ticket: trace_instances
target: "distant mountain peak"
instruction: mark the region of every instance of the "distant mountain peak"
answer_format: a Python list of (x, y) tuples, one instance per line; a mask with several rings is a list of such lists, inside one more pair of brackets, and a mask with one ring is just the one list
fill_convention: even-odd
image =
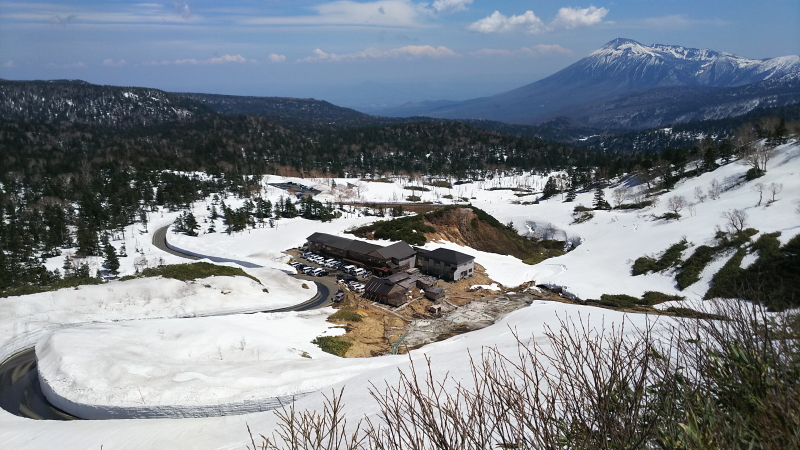
[(625, 47), (634, 46), (642, 46), (642, 44), (634, 40), (626, 38), (616, 38), (602, 46), (600, 50), (607, 49), (619, 50)]

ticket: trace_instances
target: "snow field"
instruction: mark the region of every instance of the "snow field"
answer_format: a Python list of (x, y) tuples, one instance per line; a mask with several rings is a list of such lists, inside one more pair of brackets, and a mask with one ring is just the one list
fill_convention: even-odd
[(398, 357), (359, 359), (344, 359), (323, 352), (311, 342), (317, 335), (340, 335), (345, 331), (324, 321), (335, 310), (327, 308), (315, 311), (209, 317), (193, 319), (166, 319), (89, 325), (55, 332), (37, 344), (36, 350), (41, 384), (50, 402), (71, 414), (90, 419), (174, 417), (196, 417), (264, 411), (303, 395), (370, 369), (398, 363)]
[[(693, 188), (700, 186), (705, 191), (713, 177), (722, 184), (726, 177), (737, 177), (746, 173), (746, 166), (731, 164), (696, 178), (682, 181), (673, 191), (662, 196), (658, 206), (642, 211), (597, 211), (594, 220), (572, 226), (571, 210), (578, 202), (590, 207), (593, 193), (580, 194), (574, 203), (562, 203), (559, 197), (534, 205), (511, 205), (516, 198), (511, 191), (487, 191), (484, 187), (516, 185), (520, 177), (508, 177), (456, 187), (477, 206), (506, 223), (512, 221), (520, 231), (533, 224), (552, 224), (569, 235), (582, 237), (582, 243), (575, 251), (530, 267), (513, 258), (460, 249), (475, 256), (478, 263), (484, 265), (495, 281), (509, 288), (528, 280), (564, 287), (567, 292), (582, 298), (597, 298), (602, 293), (640, 295), (647, 289), (688, 296), (686, 301), (675, 305), (693, 307), (706, 288), (713, 269), (724, 264), (724, 257), (712, 263), (702, 274), (702, 279), (684, 292), (677, 291), (671, 273), (631, 277), (629, 268), (635, 258), (661, 252), (685, 236), (694, 245), (683, 254), (686, 258), (697, 245), (712, 243), (715, 225), (725, 225), (719, 214), (734, 209), (744, 209), (749, 216), (748, 225), (764, 232), (782, 231), (782, 243), (800, 232), (800, 217), (794, 212), (800, 196), (800, 147), (793, 144), (780, 147), (778, 155), (769, 162), (767, 175), (722, 193), (721, 199), (696, 202)], [(68, 423), (31, 421), (0, 412), (0, 444), (5, 448), (83, 448), (104, 445), (110, 448), (139, 448), (194, 447), (218, 449), (241, 448), (249, 442), (245, 425), (249, 424), (255, 433), (269, 434), (277, 424), (271, 412), (222, 417), (175, 420), (166, 419), (89, 421)], [(542, 333), (547, 325), (557, 328), (559, 319), (584, 320), (592, 326), (618, 324), (624, 319), (632, 326), (642, 326), (649, 317), (595, 308), (557, 303), (535, 302), (529, 307), (513, 312), (490, 327), (435, 343), (413, 352), (410, 357), (419, 369), (424, 366), (423, 355), (431, 356), (435, 378), (448, 373), (461, 382), (470, 383), (468, 360), (487, 346), (497, 347), (504, 355), (514, 359), (517, 349), (512, 330), (525, 341), (548, 345)], [(0, 338), (5, 354), (41, 337), (47, 332), (73, 324), (148, 317), (143, 309), (102, 310), (88, 305), (99, 306), (100, 300), (72, 299), (73, 304), (26, 297), (0, 299)], [(324, 394), (345, 385), (346, 410), (354, 421), (365, 414), (374, 418), (378, 409), (368, 390), (371, 382), (377, 386), (398, 381), (397, 369), (408, 370), (410, 364), (406, 359), (395, 366), (371, 367), (298, 400), (297, 409), (321, 409)], [(649, 215), (666, 213), (665, 199), (678, 194), (695, 204), (694, 212), (684, 208), (681, 221), (654, 221)], [(367, 183), (363, 201), (390, 201), (396, 192), (411, 195), (400, 183)], [(775, 204), (756, 207), (759, 195), (751, 189), (757, 183), (769, 184), (773, 182), (784, 184)], [(240, 233), (237, 247), (257, 249), (237, 256), (246, 256), (260, 251), (264, 238), (250, 240), (251, 234)], [(174, 303), (150, 314), (155, 317), (173, 317), (184, 312)], [(91, 337), (96, 340), (113, 339), (119, 328), (113, 327)], [(288, 248), (311, 234), (304, 231), (302, 236), (286, 237), (288, 245), (274, 248)], [(110, 285), (82, 287), (77, 292), (100, 293)], [(158, 369), (157, 358), (148, 357), (135, 364)], [(172, 280), (145, 280), (156, 283), (151, 288), (161, 292)], [(172, 383), (197, 383), (199, 379), (185, 374)], [(164, 326), (164, 333), (177, 333), (179, 325)], [(335, 376), (339, 368), (331, 366), (327, 376)], [(331, 224), (316, 224), (324, 233)], [(543, 186), (546, 176), (531, 182)], [(206, 235), (195, 238), (202, 246)], [(650, 319), (669, 322), (670, 318)], [(113, 283), (112, 288), (126, 285)], [(154, 249), (154, 257), (162, 254)]]

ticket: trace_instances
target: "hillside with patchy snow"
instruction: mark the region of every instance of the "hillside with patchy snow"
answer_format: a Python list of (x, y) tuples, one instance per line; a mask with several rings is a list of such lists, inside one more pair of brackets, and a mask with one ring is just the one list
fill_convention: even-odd
[[(313, 231), (344, 235), (347, 228), (372, 222), (378, 218), (364, 215), (363, 207), (348, 207), (345, 217), (326, 223), (294, 219), (236, 234), (202, 233), (196, 237), (168, 233), (168, 241), (182, 248), (228, 256), (268, 266), (251, 272), (270, 290), (247, 278), (216, 278), (190, 283), (158, 278), (116, 282), (70, 290), (0, 299), (0, 346), (3, 358), (39, 341), (43, 380), (55, 387), (56, 395), (75, 403), (100, 405), (108, 411), (116, 406), (163, 405), (166, 410), (192, 399), (192, 406), (252, 401), (320, 389), (295, 402), (298, 409), (320, 409), (331, 390), (345, 387), (346, 412), (353, 417), (375, 416), (379, 408), (370, 394), (370, 384), (397, 383), (399, 370), (425, 367), (425, 357), (431, 358), (434, 378), (448, 374), (468, 387), (472, 381), (466, 361), (490, 345), (512, 359), (518, 350), (514, 332), (526, 342), (548, 345), (542, 337), (546, 326), (556, 326), (561, 319), (582, 317), (590, 326), (617, 324), (643, 325), (650, 317), (588, 306), (540, 301), (507, 315), (491, 326), (413, 350), (408, 357), (383, 357), (358, 361), (343, 361), (321, 353), (308, 342), (311, 335), (340, 332), (323, 322), (324, 314), (230, 315), (226, 318), (171, 320), (166, 318), (241, 312), (268, 305), (291, 304), (299, 297), (313, 295), (285, 278), (282, 250), (299, 245)], [(530, 266), (511, 256), (477, 251), (448, 242), (428, 242), (426, 248), (443, 246), (472, 254), (494, 282), (509, 288), (531, 281), (562, 289), (567, 294), (587, 300), (606, 294), (642, 295), (646, 290), (687, 297), (687, 302), (701, 302), (713, 275), (733, 255), (724, 251), (703, 270), (699, 280), (681, 291), (675, 281), (675, 270), (632, 276), (632, 262), (645, 255), (655, 256), (686, 238), (685, 260), (701, 245), (714, 243), (715, 227), (725, 227), (724, 213), (739, 209), (747, 215), (746, 224), (762, 234), (779, 232), (780, 244), (800, 233), (800, 146), (794, 143), (779, 147), (764, 176), (747, 182), (743, 177), (748, 167), (733, 163), (678, 183), (673, 190), (659, 195), (657, 204), (640, 210), (599, 210), (587, 221), (574, 224), (573, 209), (578, 204), (590, 206), (595, 192), (580, 192), (574, 202), (564, 203), (560, 195), (534, 204), (517, 195), (521, 186), (540, 192), (547, 177), (529, 174), (517, 175), (418, 192), (424, 201), (451, 203), (463, 198), (525, 234), (560, 239), (577, 245), (564, 255)], [(0, 442), (4, 448), (145, 448), (192, 447), (216, 449), (240, 448), (249, 443), (246, 426), (265, 435), (275, 428), (276, 418), (271, 412), (208, 418), (58, 422), (25, 420), (0, 410)], [(385, 183), (340, 179), (293, 180), (322, 189), (321, 199), (336, 201), (389, 202), (409, 196), (408, 179)], [(167, 213), (147, 230), (132, 230), (125, 236), (130, 248), (141, 247), (147, 258), (178, 262), (177, 257), (160, 253), (149, 244), (154, 230), (173, 221), (178, 213)], [(670, 198), (685, 198), (678, 220), (657, 219), (670, 211)], [(206, 232), (206, 202), (193, 205)], [(767, 189), (759, 202), (757, 187), (781, 186), (774, 196)], [(610, 201), (618, 184), (603, 190)], [(132, 273), (134, 265), (125, 262), (122, 273)], [(751, 264), (758, 255), (750, 254), (741, 265)], [(301, 372), (296, 377), (283, 370), (286, 366)], [(716, 180), (718, 196), (707, 193)], [(284, 181), (283, 177), (267, 177), (264, 182)], [(268, 195), (278, 198), (284, 193), (276, 189)]]

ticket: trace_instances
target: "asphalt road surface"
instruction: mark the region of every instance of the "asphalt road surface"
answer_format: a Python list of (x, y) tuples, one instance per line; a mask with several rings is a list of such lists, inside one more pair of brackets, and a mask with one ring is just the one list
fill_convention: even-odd
[[(18, 416), (40, 420), (81, 420), (76, 417), (58, 409), (47, 401), (40, 388), (37, 369), (37, 362), (34, 348), (29, 348), (18, 353), (0, 364), (0, 408)], [(338, 288), (335, 282), (328, 279), (318, 280), (313, 277), (295, 274), (295, 278), (315, 283), (317, 287), (317, 294), (309, 300), (292, 306), (258, 312), (274, 312), (303, 311), (322, 307), (330, 304)], [(164, 227), (157, 230), (153, 236), (153, 244), (162, 251), (191, 260), (198, 260), (202, 258), (170, 249), (166, 244), (166, 232), (169, 227)], [(232, 260), (224, 260), (228, 261), (239, 262)]]

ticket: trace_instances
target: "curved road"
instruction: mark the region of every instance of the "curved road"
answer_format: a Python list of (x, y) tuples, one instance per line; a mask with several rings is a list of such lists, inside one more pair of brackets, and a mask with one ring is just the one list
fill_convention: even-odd
[[(81, 420), (57, 408), (48, 402), (40, 388), (37, 370), (37, 362), (34, 348), (27, 348), (0, 363), (0, 408), (18, 416), (41, 420)], [(317, 294), (309, 300), (296, 305), (282, 308), (260, 311), (265, 313), (274, 312), (303, 311), (322, 307), (330, 304), (338, 286), (329, 280), (320, 281), (305, 275), (295, 275), (295, 278), (313, 282), (317, 285)], [(169, 227), (162, 227), (153, 234), (153, 245), (165, 252), (191, 260), (200, 260), (200, 257), (180, 252), (169, 247), (166, 241), (166, 232)], [(232, 262), (252, 268), (261, 267), (254, 264), (223, 258), (207, 258), (217, 262)]]

